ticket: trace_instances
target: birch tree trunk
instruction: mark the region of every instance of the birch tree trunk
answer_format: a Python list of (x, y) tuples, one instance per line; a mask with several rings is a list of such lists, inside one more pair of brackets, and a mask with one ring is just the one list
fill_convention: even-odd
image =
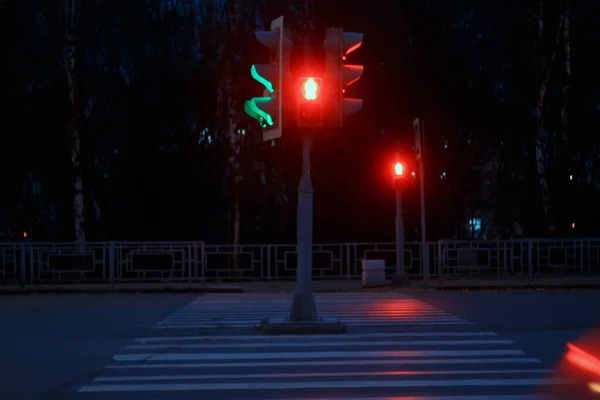
[(79, 243), (84, 243), (86, 238), (84, 224), (83, 174), (81, 160), (80, 135), (80, 120), (78, 104), (79, 96), (75, 74), (75, 43), (74, 28), (75, 0), (63, 0), (63, 8), (67, 21), (66, 43), (63, 49), (63, 61), (68, 83), (71, 108), (71, 120), (68, 127), (71, 140), (71, 159), (74, 177), (73, 186), (74, 195), (73, 200), (74, 234), (75, 241)]
[[(543, 207), (548, 233), (554, 232), (555, 228), (551, 212), (551, 202), (549, 194), (545, 164), (544, 151), (542, 142), (545, 131), (544, 120), (544, 111), (546, 98), (550, 76), (557, 57), (557, 53), (562, 31), (565, 21), (565, 13), (560, 16), (555, 43), (555, 48), (548, 63), (546, 56), (542, 56), (542, 68), (545, 69), (540, 86), (539, 95), (536, 110), (536, 114), (538, 130), (538, 136), (535, 143), (535, 153), (537, 169), (541, 185)], [(538, 17), (538, 34), (541, 40), (543, 34), (543, 1), (541, 1)]]
[[(243, 178), (239, 160), (240, 150), (240, 137), (238, 131), (238, 103), (236, 90), (237, 84), (234, 71), (234, 64), (240, 57), (239, 51), (241, 50), (239, 44), (240, 37), (239, 32), (242, 15), (242, 7), (241, 0), (231, 0), (229, 4), (229, 9), (227, 21), (228, 25), (228, 30), (227, 56), (225, 60), (226, 65), (224, 79), (226, 102), (224, 105), (226, 110), (226, 127), (225, 136), (229, 146), (229, 155), (228, 159), (230, 204), (229, 224), (232, 228), (232, 240), (235, 250), (239, 244), (240, 238), (241, 213), (240, 210), (240, 195), (239, 197), (240, 184)], [(234, 275), (241, 275), (237, 251), (234, 251), (233, 264)]]

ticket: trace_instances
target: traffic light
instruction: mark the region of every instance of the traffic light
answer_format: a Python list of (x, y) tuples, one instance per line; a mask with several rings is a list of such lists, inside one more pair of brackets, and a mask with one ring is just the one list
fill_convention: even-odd
[(321, 79), (309, 77), (307, 78), (303, 78), (301, 84), (301, 94), (303, 98), (307, 101), (314, 101), (318, 100), (320, 93), (321, 83)]
[(273, 62), (269, 64), (253, 64), (250, 71), (252, 78), (264, 86), (264, 92), (262, 97), (256, 97), (246, 101), (243, 108), (247, 114), (258, 121), (263, 131), (263, 140), (267, 141), (281, 137), (283, 125), (283, 89), (284, 83), (289, 77), (289, 56), (292, 46), (291, 34), (283, 26), (283, 15), (272, 21), (270, 31), (258, 31), (254, 33), (259, 42), (270, 49), (275, 56)]
[(394, 165), (394, 186), (396, 189), (401, 188), (405, 179), (406, 175), (406, 166), (404, 163), (400, 162), (396, 162)]
[(344, 95), (348, 87), (359, 80), (363, 72), (363, 65), (347, 65), (344, 63), (348, 55), (362, 46), (363, 34), (355, 32), (345, 32), (340, 28), (328, 28), (323, 45), (326, 52), (326, 69), (325, 80), (332, 83), (333, 94), (331, 103), (324, 107), (328, 110), (325, 125), (331, 127), (342, 127), (349, 116), (359, 111), (362, 107), (363, 99), (347, 98)]
[(297, 114), (297, 127), (323, 127), (323, 114), (322, 89), (322, 79), (314, 77), (304, 77), (299, 79), (298, 83)]
[(404, 166), (402, 163), (398, 162), (397, 162), (394, 167), (394, 172), (396, 177), (399, 177), (404, 176)]

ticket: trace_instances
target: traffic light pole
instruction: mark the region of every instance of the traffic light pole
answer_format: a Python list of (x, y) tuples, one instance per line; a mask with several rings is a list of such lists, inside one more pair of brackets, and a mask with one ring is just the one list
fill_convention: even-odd
[(395, 281), (398, 283), (407, 283), (404, 256), (404, 230), (402, 212), (401, 189), (401, 183), (397, 177), (396, 179), (395, 185), (396, 197), (396, 214), (395, 223), (396, 255), (396, 272)]
[(421, 217), (421, 244), (423, 267), (423, 272), (425, 284), (426, 286), (428, 284), (430, 275), (429, 258), (429, 249), (426, 237), (426, 219), (425, 206), (424, 165), (423, 157), (425, 140), (425, 123), (423, 120), (423, 126), (421, 132), (421, 156), (419, 160), (420, 188)]
[(297, 280), (296, 289), (293, 297), (292, 306), (289, 319), (292, 321), (317, 321), (317, 315), (316, 305), (312, 289), (312, 243), (313, 221), (313, 189), (310, 174), (310, 136), (307, 132), (303, 137), (302, 154), (302, 172), (298, 190), (297, 223)]

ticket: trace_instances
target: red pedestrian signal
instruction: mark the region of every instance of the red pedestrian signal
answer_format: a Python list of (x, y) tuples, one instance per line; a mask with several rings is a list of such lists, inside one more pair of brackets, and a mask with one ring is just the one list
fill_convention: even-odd
[(321, 100), (322, 92), (322, 79), (314, 77), (303, 77), (298, 82), (299, 95), (297, 99), (297, 127), (306, 127), (317, 128), (323, 126), (323, 103)]
[(309, 101), (313, 101), (317, 100), (320, 95), (320, 86), (321, 80), (313, 78), (306, 78), (306, 80), (302, 83), (301, 88), (301, 94), (304, 99)]
[(404, 175), (404, 166), (402, 163), (398, 162), (397, 162), (394, 167), (394, 170), (396, 177), (400, 177)]
[(394, 165), (394, 186), (396, 189), (400, 189), (405, 184), (406, 176), (406, 172), (407, 172), (405, 163), (400, 162), (396, 162)]

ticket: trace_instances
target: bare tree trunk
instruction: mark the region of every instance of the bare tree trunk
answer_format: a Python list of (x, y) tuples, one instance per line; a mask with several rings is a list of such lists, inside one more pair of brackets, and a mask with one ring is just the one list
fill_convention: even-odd
[(74, 192), (73, 204), (74, 220), (74, 237), (76, 242), (83, 243), (86, 238), (84, 224), (85, 220), (84, 215), (83, 174), (81, 160), (80, 135), (80, 118), (78, 104), (78, 90), (75, 75), (75, 43), (74, 28), (75, 0), (64, 0), (63, 4), (65, 12), (69, 19), (65, 46), (63, 50), (63, 58), (65, 71), (67, 76), (72, 113), (72, 117), (69, 127), (69, 132), (72, 140), (71, 145), (71, 159), (73, 168), (74, 176), (73, 188)]

